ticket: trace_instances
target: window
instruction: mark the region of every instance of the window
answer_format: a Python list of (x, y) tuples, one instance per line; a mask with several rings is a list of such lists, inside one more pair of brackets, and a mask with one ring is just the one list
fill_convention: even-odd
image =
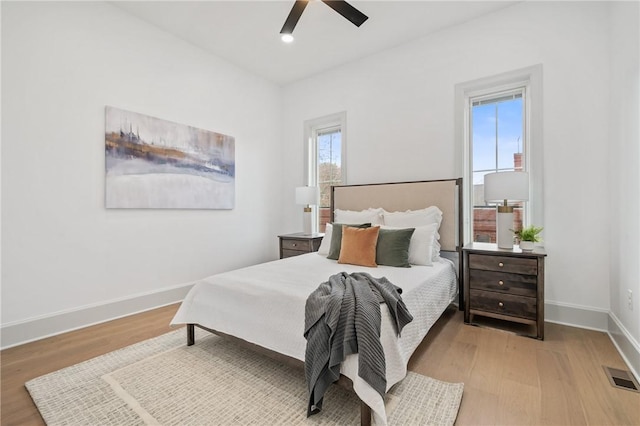
[(311, 186), (318, 186), (320, 194), (318, 206), (313, 207), (312, 218), (312, 232), (324, 232), (326, 224), (330, 221), (331, 186), (346, 183), (345, 174), (345, 135), (346, 113), (341, 113), (305, 122), (305, 128), (307, 147), (307, 184)]
[(495, 242), (495, 207), (484, 202), (484, 177), (487, 173), (518, 170), (528, 171), (529, 175), (530, 196), (528, 202), (515, 205), (515, 227), (532, 224), (543, 227), (542, 161), (542, 65), (531, 67), (456, 85), (456, 156), (458, 160), (458, 175), (463, 177), (463, 199), (464, 241)]
[[(488, 173), (508, 171), (526, 171), (526, 161), (524, 149), (526, 143), (525, 120), (525, 86), (513, 90), (469, 98), (470, 156), (470, 169), (473, 182), (471, 234), (473, 242), (496, 242), (496, 210), (494, 205), (490, 205), (484, 201), (484, 176)], [(514, 229), (521, 229), (524, 219), (523, 203), (514, 203)]]

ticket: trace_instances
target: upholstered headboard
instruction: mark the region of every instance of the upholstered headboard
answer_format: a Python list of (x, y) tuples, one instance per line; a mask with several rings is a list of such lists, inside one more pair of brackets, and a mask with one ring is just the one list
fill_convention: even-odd
[(461, 179), (443, 180), (376, 184), (333, 186), (332, 191), (331, 219), (335, 209), (358, 210), (381, 207), (388, 211), (401, 211), (421, 209), (431, 206), (437, 206), (443, 213), (443, 220), (439, 231), (442, 250), (460, 252), (462, 236), (461, 230), (462, 222), (461, 196), (462, 192)]
[(442, 256), (454, 261), (457, 270), (459, 294), (458, 306), (462, 311), (464, 304), (463, 286), (461, 278), (462, 256), (462, 178), (457, 179), (391, 183), (333, 186), (331, 196), (331, 221), (333, 221), (335, 209), (352, 210), (358, 211), (372, 207), (376, 208), (381, 207), (388, 211), (401, 211), (421, 209), (431, 206), (437, 206), (443, 213), (443, 218), (439, 231)]

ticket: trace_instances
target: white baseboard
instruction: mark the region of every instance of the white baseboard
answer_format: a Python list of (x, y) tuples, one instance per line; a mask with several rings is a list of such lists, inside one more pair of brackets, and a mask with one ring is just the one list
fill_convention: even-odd
[(193, 284), (189, 284), (165, 288), (160, 290), (87, 306), (20, 321), (4, 324), (0, 327), (0, 348), (4, 349), (81, 328), (164, 306), (182, 301)]
[[(193, 284), (189, 284), (167, 288), (157, 291), (83, 307), (17, 322), (4, 324), (0, 329), (1, 342), (0, 348), (4, 349), (74, 330), (182, 301)], [(545, 302), (545, 321), (555, 323), (606, 332), (635, 376), (640, 380), (640, 345), (613, 314), (607, 311), (556, 302)]]
[(588, 329), (606, 332), (608, 331), (608, 320), (609, 312), (605, 310), (594, 309), (594, 308), (551, 301), (545, 301), (545, 321), (548, 322)]
[(640, 382), (640, 343), (638, 343), (613, 313), (609, 313), (608, 332), (609, 336), (637, 380)]

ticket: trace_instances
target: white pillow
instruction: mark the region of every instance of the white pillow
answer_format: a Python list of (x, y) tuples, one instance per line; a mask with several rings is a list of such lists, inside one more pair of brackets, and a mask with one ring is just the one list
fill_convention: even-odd
[(413, 227), (427, 225), (433, 223), (437, 223), (438, 227), (439, 227), (442, 221), (442, 212), (437, 206), (431, 206), (427, 208), (418, 210), (408, 210), (404, 212), (391, 212), (383, 211), (383, 216), (384, 224), (389, 226), (408, 227)]
[(384, 224), (383, 219), (383, 209), (379, 208), (370, 208), (370, 209), (359, 211), (344, 210), (338, 209), (334, 210), (334, 223), (351, 224), (371, 223), (372, 226)]
[(440, 252), (441, 246), (438, 240), (439, 240), (439, 233), (436, 232), (436, 237), (434, 240), (432, 254), (432, 260), (435, 261), (440, 257)]
[(330, 248), (332, 236), (332, 224), (328, 223), (326, 225), (324, 236), (322, 240), (318, 250), (317, 253), (325, 257), (328, 256)]
[[(437, 242), (436, 239), (438, 224), (433, 222), (432, 224), (414, 227), (415, 229), (410, 241), (409, 252), (409, 263), (415, 265), (431, 266), (434, 259), (434, 246)], [(400, 229), (402, 228), (385, 225), (381, 229)], [(439, 247), (438, 249), (438, 256), (439, 254)]]

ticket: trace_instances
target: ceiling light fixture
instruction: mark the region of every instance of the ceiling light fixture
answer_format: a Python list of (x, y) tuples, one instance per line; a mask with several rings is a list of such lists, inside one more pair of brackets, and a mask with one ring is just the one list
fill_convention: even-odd
[(290, 34), (284, 33), (286, 34), (282, 34), (281, 39), (282, 41), (286, 43), (290, 43), (294, 41), (294, 37)]
[[(323, 0), (321, 1), (330, 7), (352, 23), (358, 27), (359, 27), (369, 18), (344, 0)], [(280, 32), (283, 35), (282, 39), (286, 42), (290, 42), (293, 40), (291, 35), (296, 25), (308, 3), (309, 0), (296, 0)], [(284, 39), (285, 35), (291, 36), (290, 41)]]

